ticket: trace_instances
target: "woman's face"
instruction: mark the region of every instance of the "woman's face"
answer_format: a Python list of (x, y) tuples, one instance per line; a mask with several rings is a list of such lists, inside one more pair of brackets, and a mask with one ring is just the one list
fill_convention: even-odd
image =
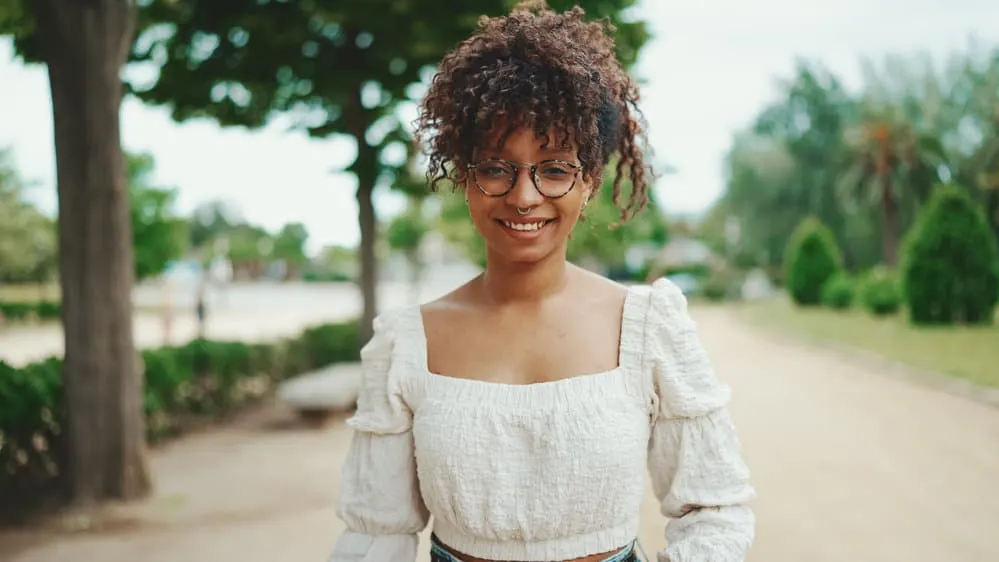
[[(478, 150), (472, 163), (476, 168), (468, 171), (465, 188), (471, 219), (486, 243), (489, 259), (520, 263), (536, 262), (556, 252), (564, 254), (567, 241), (591, 192), (591, 186), (580, 170), (575, 148), (557, 146), (554, 134), (547, 143), (528, 128), (519, 128), (509, 135), (503, 146), (487, 146)], [(537, 165), (536, 173), (532, 175), (531, 165)], [(540, 182), (541, 192), (535, 185), (535, 178)], [(513, 186), (502, 193), (511, 182)]]

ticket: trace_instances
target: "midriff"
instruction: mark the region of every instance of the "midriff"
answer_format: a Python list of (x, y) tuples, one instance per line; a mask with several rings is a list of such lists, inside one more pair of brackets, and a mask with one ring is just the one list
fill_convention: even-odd
[[(600, 553), (564, 561), (562, 562), (600, 562), (624, 549), (622, 548), (603, 553)], [(462, 562), (498, 562), (482, 558), (471, 557), (457, 552), (442, 543), (441, 547)]]

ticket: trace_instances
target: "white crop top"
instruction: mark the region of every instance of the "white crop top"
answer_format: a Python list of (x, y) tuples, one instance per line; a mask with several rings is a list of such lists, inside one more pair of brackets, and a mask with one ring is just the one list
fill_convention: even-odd
[(529, 385), (500, 384), (431, 374), (427, 368), (426, 339), (419, 306), (410, 306), (381, 315), (375, 320), (374, 335), (362, 351), (363, 383), (356, 414), (347, 422), (356, 430), (342, 474), (337, 510), (348, 529), (336, 542), (330, 562), (412, 562), (417, 558), (418, 536), (433, 514), (434, 532), (449, 547), (474, 557), (500, 561), (561, 561), (614, 550), (636, 538), (647, 468), (663, 514), (672, 520), (666, 525), (667, 548), (658, 555), (659, 562), (743, 562), (754, 537), (754, 515), (746, 503), (755, 496), (727, 408), (730, 389), (717, 379), (699, 339), (684, 296), (673, 283), (661, 279), (652, 285), (629, 288), (624, 307), (618, 368), (606, 372)]

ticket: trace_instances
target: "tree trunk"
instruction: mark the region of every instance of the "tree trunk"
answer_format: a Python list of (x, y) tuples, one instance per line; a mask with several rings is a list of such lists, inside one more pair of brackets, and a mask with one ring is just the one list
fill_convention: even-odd
[(890, 176), (886, 176), (884, 180), (882, 190), (882, 209), (883, 213), (882, 236), (882, 243), (883, 259), (886, 266), (893, 269), (897, 263), (897, 252), (899, 236), (899, 228), (898, 205), (892, 190), (892, 180)]
[(362, 316), (360, 320), (359, 333), (360, 344), (364, 345), (373, 335), (373, 322), (378, 310), (377, 305), (378, 266), (376, 254), (377, 228), (377, 220), (372, 198), (379, 172), (378, 149), (368, 144), (365, 137), (373, 121), (372, 113), (362, 104), (362, 85), (357, 83), (350, 103), (346, 105), (348, 128), (357, 145), (357, 157), (349, 169), (356, 176), (358, 183), (356, 196), (358, 200), (360, 237), (360, 259), (361, 263), (360, 286), (363, 303)]
[(358, 181), (357, 196), (359, 211), (361, 271), (360, 284), (363, 302), (363, 309), (359, 331), (359, 336), (362, 344), (369, 340), (373, 331), (372, 324), (377, 311), (378, 266), (375, 249), (377, 237), (377, 223), (372, 197), (377, 177), (377, 154), (372, 147), (366, 146), (363, 137), (358, 140), (358, 159), (355, 171)]
[(34, 13), (49, 75), (52, 99), (57, 170), (59, 259), (65, 348), (63, 375), (66, 411), (67, 481), (72, 503), (86, 505), (106, 499), (131, 499), (145, 495), (150, 489), (141, 398), (142, 380), (134, 347), (131, 298), (134, 275), (134, 260), (124, 158), (120, 144), (119, 113), (123, 90), (119, 75), (132, 43), (136, 13), (133, 3), (127, 0), (97, 0), (81, 1), (37, 0), (29, 3)]

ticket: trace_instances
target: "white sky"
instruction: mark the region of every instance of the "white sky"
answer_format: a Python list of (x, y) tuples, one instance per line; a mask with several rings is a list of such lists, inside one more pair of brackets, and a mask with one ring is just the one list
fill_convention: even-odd
[[(662, 178), (656, 189), (668, 211), (685, 214), (704, 210), (722, 191), (722, 159), (734, 131), (748, 123), (763, 106), (775, 97), (777, 78), (789, 76), (797, 56), (823, 61), (852, 87), (857, 86), (859, 57), (925, 51), (941, 57), (965, 47), (972, 36), (986, 45), (999, 45), (999, 1), (990, 0), (701, 0), (695, 2), (645, 0), (639, 14), (650, 23), (655, 38), (644, 48), (636, 73), (646, 81), (643, 105), (656, 158), (678, 168), (675, 174)], [(247, 219), (274, 230), (290, 220), (304, 222), (313, 236), (312, 247), (330, 243), (355, 244), (358, 239), (353, 178), (329, 172), (353, 158), (353, 145), (348, 141), (317, 141), (276, 126), (263, 131), (224, 130), (208, 122), (172, 123), (165, 110), (126, 100), (122, 110), (123, 143), (127, 149), (149, 151), (156, 157), (158, 183), (180, 188), (179, 209), (185, 213), (204, 200), (220, 198), (237, 202)], [(50, 213), (55, 209), (54, 164), (50, 99), (45, 71), (40, 67), (26, 67), (14, 60), (10, 42), (0, 39), (0, 146), (12, 146), (16, 163), (24, 176), (39, 183), (31, 197)], [(385, 217), (400, 207), (398, 196), (379, 194), (377, 204)]]

